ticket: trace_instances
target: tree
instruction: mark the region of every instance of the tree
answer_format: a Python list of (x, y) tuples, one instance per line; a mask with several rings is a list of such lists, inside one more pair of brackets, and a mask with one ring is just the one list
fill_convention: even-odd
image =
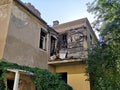
[(94, 23), (96, 28), (96, 29), (100, 31), (101, 35), (106, 35), (107, 33), (111, 33), (111, 32), (116, 30), (120, 30), (120, 0), (95, 0), (91, 3), (86, 4), (88, 5), (88, 12), (95, 14), (96, 20)]
[(104, 40), (101, 40), (105, 42), (102, 42), (98, 43), (98, 44), (91, 49), (90, 49), (88, 57), (88, 72), (90, 75), (91, 90), (120, 90), (120, 0), (94, 0), (94, 2), (86, 4), (88, 5), (88, 11), (96, 15), (96, 21), (94, 22), (95, 28), (99, 31), (101, 36), (102, 36)]

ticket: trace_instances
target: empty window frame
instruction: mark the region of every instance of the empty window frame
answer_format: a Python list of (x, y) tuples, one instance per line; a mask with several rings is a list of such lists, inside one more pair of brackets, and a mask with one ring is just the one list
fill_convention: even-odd
[(90, 35), (90, 45), (93, 45), (94, 44), (92, 35)]
[(47, 33), (45, 32), (46, 31), (41, 28), (40, 37), (40, 41), (39, 48), (44, 49), (42, 50), (46, 50), (46, 45), (47, 47), (46, 43), (47, 45)]
[(7, 80), (7, 90), (13, 90), (14, 80), (8, 79)]
[(57, 73), (61, 75), (61, 80), (63, 80), (66, 84), (67, 82), (67, 72), (63, 72), (61, 73)]
[(67, 34), (61, 34), (60, 37), (61, 37), (60, 44), (61, 47), (59, 48), (67, 48)]
[(51, 48), (50, 54), (51, 56), (55, 54), (56, 54), (56, 38), (52, 36), (51, 37), (51, 46), (50, 50)]

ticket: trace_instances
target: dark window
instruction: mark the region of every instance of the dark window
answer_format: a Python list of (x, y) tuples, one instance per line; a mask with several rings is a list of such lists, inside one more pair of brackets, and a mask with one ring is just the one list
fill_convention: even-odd
[(67, 42), (67, 36), (68, 35), (64, 34), (62, 36), (63, 41)]
[(8, 89), (6, 90), (13, 90), (14, 80), (7, 79), (7, 87)]
[(3, 71), (1, 69), (0, 72), (0, 77), (2, 75)]
[(90, 34), (90, 45), (92, 45), (93, 44), (92, 37)]
[(47, 35), (45, 31), (42, 29), (41, 30), (40, 37), (40, 41), (39, 48), (46, 50), (47, 37), (45, 36)]
[(67, 83), (67, 72), (62, 72), (64, 73), (58, 73), (61, 75), (61, 79), (66, 83)]
[(61, 48), (67, 48), (67, 34), (62, 34), (61, 37), (62, 39), (60, 45), (61, 43)]
[(52, 56), (52, 55), (56, 54), (56, 40), (52, 35), (51, 37), (51, 51), (50, 55)]

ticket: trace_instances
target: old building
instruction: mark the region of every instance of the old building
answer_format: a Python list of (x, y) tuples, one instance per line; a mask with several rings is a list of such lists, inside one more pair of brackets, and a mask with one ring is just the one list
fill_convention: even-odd
[[(0, 3), (0, 59), (3, 58), (5, 59), (1, 59), (7, 62), (18, 63), (16, 64), (23, 65), (33, 67), (39, 67), (37, 68), (47, 69), (48, 67), (47, 63), (48, 59), (48, 53), (47, 55), (48, 49), (48, 32), (47, 28), (48, 28), (47, 24), (40, 16), (40, 14), (37, 9), (36, 9), (29, 3), (24, 4), (19, 0), (1, 0)], [(32, 83), (30, 79), (30, 75), (27, 74), (26, 71), (20, 70), (16, 70), (8, 70), (7, 73), (6, 80), (8, 85), (8, 89), (11, 90), (20, 90), (35, 90), (35, 88), (31, 85)], [(24, 85), (19, 87), (18, 84), (20, 84), (21, 80), (23, 84)]]
[[(17, 63), (21, 65), (32, 66), (42, 68), (46, 68), (47, 70), (47, 62), (48, 58), (47, 54), (48, 48), (48, 38), (47, 40), (48, 32), (47, 27), (48, 27), (45, 21), (39, 16), (38, 16), (36, 12), (34, 12), (19, 0), (1, 0), (4, 2), (0, 2), (1, 3), (0, 10), (0, 24), (1, 22), (0, 29), (1, 29), (0, 34), (0, 57), (5, 59), (7, 61)], [(35, 9), (34, 11), (36, 11)]]
[[(98, 41), (91, 27), (87, 18), (85, 18), (65, 23), (59, 25), (59, 21), (54, 21), (54, 23), (53, 27), (49, 27), (45, 21), (41, 18), (41, 14), (38, 10), (34, 8), (34, 6), (29, 3), (23, 3), (19, 0), (1, 0), (0, 3), (0, 59), (1, 59), (7, 62), (18, 63), (16, 64), (23, 65), (32, 67), (36, 67), (44, 69), (48, 69), (52, 72), (55, 73), (59, 73), (62, 75), (62, 79), (67, 83), (72, 86), (74, 90), (89, 90), (89, 82), (85, 79), (87, 79), (86, 72), (85, 68), (87, 67), (86, 60), (88, 52), (87, 50)], [(23, 70), (12, 69), (8, 69), (7, 72), (6, 80), (5, 81), (8, 86), (9, 90), (17, 90), (19, 87), (19, 90), (35, 90), (35, 88), (32, 84), (31, 79), (32, 74)]]
[(62, 74), (62, 77), (65, 82), (72, 86), (74, 90), (90, 90), (89, 81), (87, 81), (88, 76), (86, 74), (86, 69), (87, 65), (85, 60), (86, 60), (88, 52), (88, 48), (89, 48), (97, 42), (97, 39), (94, 32), (93, 31), (87, 18), (82, 18), (84, 19), (81, 19), (65, 23), (61, 24), (59, 24), (59, 21), (54, 21), (53, 24), (53, 29), (58, 32), (58, 33), (57, 37), (54, 33), (54, 36), (52, 31), (51, 36), (51, 46), (50, 59), (48, 62), (49, 70), (53, 72), (54, 73), (58, 73)]

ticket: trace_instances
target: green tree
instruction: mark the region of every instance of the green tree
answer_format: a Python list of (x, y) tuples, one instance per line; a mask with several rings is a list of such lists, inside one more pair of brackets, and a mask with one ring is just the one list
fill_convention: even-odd
[(96, 15), (96, 20), (94, 23), (96, 30), (98, 30), (103, 38), (102, 42), (99, 43), (91, 49), (90, 49), (88, 57), (88, 69), (87, 69), (90, 75), (91, 89), (92, 90), (120, 90), (120, 0), (95, 0), (91, 3), (88, 3), (88, 11)]

